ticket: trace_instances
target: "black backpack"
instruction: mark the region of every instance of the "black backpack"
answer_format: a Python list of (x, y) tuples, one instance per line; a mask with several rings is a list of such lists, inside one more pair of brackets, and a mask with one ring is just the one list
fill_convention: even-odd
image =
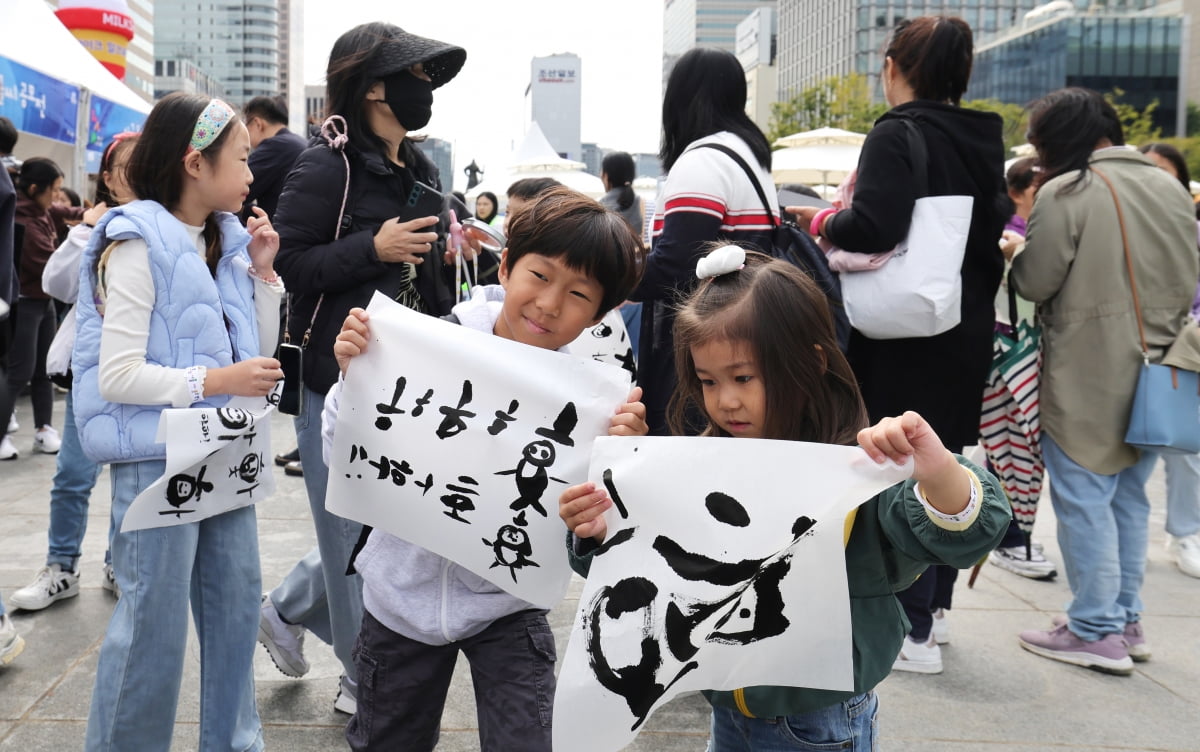
[[(838, 274), (830, 270), (825, 254), (810, 235), (792, 221), (784, 220), (772, 230), (772, 239), (770, 248), (759, 248), (762, 252), (774, 258), (783, 260), (797, 267), (813, 280), (826, 296), (835, 328), (835, 333), (840, 348), (845, 354), (849, 342), (851, 326), (844, 306)], [(695, 148), (711, 148), (726, 154), (740, 166), (754, 187), (767, 215), (774, 218), (774, 212), (757, 178), (756, 173), (736, 151), (722, 144), (706, 143)]]

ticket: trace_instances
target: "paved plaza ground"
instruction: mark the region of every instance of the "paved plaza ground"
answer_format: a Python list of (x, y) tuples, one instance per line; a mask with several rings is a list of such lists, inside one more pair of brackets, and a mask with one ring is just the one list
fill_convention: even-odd
[[(1179, 752), (1200, 750), (1200, 581), (1183, 576), (1167, 559), (1163, 546), (1164, 489), (1161, 472), (1155, 472), (1150, 488), (1153, 505), (1144, 623), (1154, 656), (1130, 677), (1114, 677), (1045, 660), (1019, 649), (1015, 634), (1022, 629), (1047, 627), (1068, 596), (1065, 578), (1038, 583), (986, 565), (973, 590), (960, 579), (951, 620), (951, 643), (944, 647), (945, 672), (938, 676), (894, 674), (879, 687), (881, 749), (891, 752), (1017, 752), (1119, 750)], [(81, 750), (98, 653), (113, 601), (100, 585), (109, 503), (108, 473), (104, 472), (93, 495), (83, 561), (80, 595), (39, 612), (10, 612), (27, 645), (24, 653), (0, 673), (0, 751)], [(256, 656), (257, 696), (268, 748), (294, 751), (346, 749), (341, 733), (347, 717), (332, 710), (340, 667), (329, 648), (310, 636), (306, 644), (313, 670), (300, 681), (282, 676), (261, 647)], [(0, 466), (0, 597), (28, 583), (45, 558), (49, 493), (55, 457), (31, 454), (32, 434), (28, 404), (23, 398), (19, 406), (23, 426), (14, 437), (22, 457)], [(278, 492), (258, 506), (264, 584), (271, 588), (315, 542), (302, 480), (278, 473)], [(707, 705), (698, 695), (687, 695), (656, 713), (630, 749), (645, 752), (702, 752), (706, 746)], [(440, 751), (463, 752), (479, 749), (470, 678), (462, 660), (443, 719)], [(198, 743), (198, 646), (192, 639), (172, 749), (195, 750)], [(577, 577), (567, 598), (550, 614), (561, 656), (565, 648), (582, 583)], [(1045, 544), (1047, 557), (1059, 561), (1051, 506), (1046, 502), (1039, 513), (1036, 538)], [(276, 416), (273, 433), (275, 451), (289, 450), (294, 439), (288, 419)], [(56, 422), (62, 414), (61, 401), (56, 404)]]

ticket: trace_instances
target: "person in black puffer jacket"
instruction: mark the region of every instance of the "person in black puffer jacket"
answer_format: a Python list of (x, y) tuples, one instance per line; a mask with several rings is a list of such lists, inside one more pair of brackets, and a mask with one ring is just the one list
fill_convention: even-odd
[(275, 220), (281, 244), (276, 266), (292, 294), (285, 340), (303, 347), (303, 389), (301, 413), (295, 422), (302, 466), (318, 540), (318, 550), (307, 555), (263, 601), (259, 638), (282, 673), (301, 677), (309, 669), (301, 648), (305, 628), (332, 645), (345, 670), (334, 709), (354, 713), (355, 672), (350, 653), (362, 619), (361, 579), (346, 570), (362, 526), (326, 512), (324, 500), (328, 472), (321, 455), (321, 414), (324, 396), (339, 375), (331, 346), (350, 308), (366, 306), (376, 291), (424, 313), (443, 316), (454, 303), (453, 270), (443, 259), (445, 219), (433, 216), (401, 222), (397, 219), (416, 181), (441, 190), (437, 170), (407, 134), (424, 127), (431, 117), (432, 90), (452, 80), (466, 60), (464, 49), (413, 35), (389, 23), (368, 23), (345, 32), (334, 45), (327, 72), (327, 104), (331, 117), (297, 160), (283, 188)]

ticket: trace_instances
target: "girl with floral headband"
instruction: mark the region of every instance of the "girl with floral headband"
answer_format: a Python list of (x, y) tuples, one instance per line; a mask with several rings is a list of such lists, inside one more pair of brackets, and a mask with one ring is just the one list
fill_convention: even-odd
[[(236, 217), (253, 178), (245, 162), (250, 149), (248, 132), (227, 103), (177, 92), (162, 99), (150, 113), (125, 172), (131, 192), (140, 199), (110, 210), (97, 224), (81, 261), (77, 335), (72, 357), (75, 418), (84, 452), (97, 463), (111, 463), (112, 517), (118, 531), (133, 499), (164, 473), (165, 445), (156, 442), (158, 414), (163, 408), (221, 407), (233, 396), (263, 397), (282, 376), (278, 361), (267, 356), (275, 347), (283, 287), (273, 269), (279, 238), (261, 209), (243, 228)], [(200, 521), (114, 534), (111, 546), (113, 571), (121, 593), (101, 649), (86, 738), (86, 750), (168, 750), (171, 745), (187, 643), (189, 603), (200, 643), (201, 668), (199, 749), (262, 750), (262, 727), (255, 706), (252, 666), (261, 582), (254, 506), (244, 506)]]
[[(909, 627), (894, 593), (909, 586), (930, 563), (967, 567), (993, 548), (1007, 527), (1010, 510), (994, 476), (947, 450), (929, 424), (914, 411), (870, 425), (855, 378), (837, 344), (827, 302), (819, 287), (792, 265), (730, 245), (715, 250), (697, 264), (698, 287), (676, 313), (674, 328), (675, 365), (679, 380), (669, 412), (674, 433), (682, 436), (696, 414), (706, 419), (702, 436), (802, 441), (861, 446), (876, 462), (913, 460), (913, 476), (868, 500), (847, 518), (845, 544), (854, 648), (854, 690), (836, 691), (804, 688), (804, 675), (796, 674), (793, 687), (762, 686), (704, 693), (713, 706), (709, 752), (809, 749), (876, 750), (878, 699), (873, 690), (888, 674)], [(613, 503), (604, 490), (589, 483), (568, 488), (560, 498), (560, 515), (572, 533), (571, 565), (585, 577), (598, 544), (606, 537), (604, 513)]]

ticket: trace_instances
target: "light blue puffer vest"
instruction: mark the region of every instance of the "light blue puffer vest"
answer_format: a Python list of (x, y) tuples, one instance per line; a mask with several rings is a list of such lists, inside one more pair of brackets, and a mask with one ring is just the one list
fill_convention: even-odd
[[(223, 247), (215, 281), (185, 226), (155, 201), (137, 201), (108, 211), (97, 225), (81, 258), (76, 337), (72, 358), (75, 421), (84, 452), (96, 463), (123, 462), (165, 458), (165, 445), (155, 441), (160, 412), (171, 405), (112, 404), (101, 397), (98, 384), (102, 317), (96, 307), (96, 259), (111, 241), (140, 238), (147, 242), (156, 295), (152, 310), (146, 351), (146, 363), (178, 369), (198, 365), (212, 368), (225, 366), (260, 354), (254, 304), (254, 284), (248, 273), (248, 234), (233, 214), (218, 213)], [(192, 407), (220, 407), (230, 399), (222, 394), (197, 403)]]

